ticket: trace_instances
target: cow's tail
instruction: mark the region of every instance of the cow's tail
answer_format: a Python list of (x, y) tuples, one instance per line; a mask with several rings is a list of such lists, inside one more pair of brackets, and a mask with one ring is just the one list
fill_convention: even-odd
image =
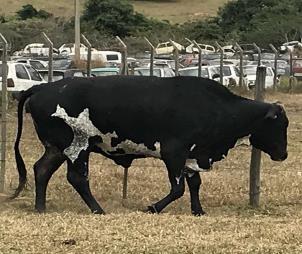
[(20, 153), (19, 146), (20, 141), (21, 139), (23, 124), (23, 111), (24, 105), (27, 99), (35, 93), (40, 90), (43, 85), (37, 85), (25, 91), (22, 91), (19, 98), (18, 109), (18, 129), (15, 143), (14, 147), (16, 164), (19, 175), (19, 183), (14, 193), (9, 199), (13, 199), (17, 197), (24, 188), (26, 184), (27, 180), (27, 173), (24, 161)]

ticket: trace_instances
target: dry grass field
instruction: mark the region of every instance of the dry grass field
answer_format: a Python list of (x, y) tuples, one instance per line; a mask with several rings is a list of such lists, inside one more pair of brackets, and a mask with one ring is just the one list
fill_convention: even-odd
[[(191, 216), (188, 191), (180, 200), (175, 202), (159, 215), (150, 215), (139, 212), (149, 204), (158, 200), (170, 190), (164, 166), (160, 161), (149, 159), (136, 161), (130, 169), (128, 200), (122, 203), (121, 195), (123, 170), (98, 154), (90, 157), (90, 175), (92, 190), (96, 197), (107, 213), (105, 216), (92, 215), (78, 195), (67, 182), (65, 164), (61, 167), (51, 180), (48, 190), (47, 203), (47, 213), (39, 214), (34, 211), (34, 186), (32, 166), (42, 153), (42, 148), (36, 136), (29, 116), (26, 117), (22, 141), (22, 152), (28, 169), (29, 185), (26, 191), (16, 200), (9, 202), (0, 201), (0, 253), (176, 253), (302, 253), (302, 95), (271, 94), (266, 97), (268, 101), (280, 101), (285, 105), (290, 121), (288, 142), (289, 156), (287, 160), (281, 163), (271, 161), (267, 156), (263, 154), (261, 182), (261, 207), (255, 210), (249, 207), (248, 198), (250, 147), (240, 146), (233, 149), (225, 160), (216, 164), (212, 172), (202, 174), (202, 189), (201, 194), (202, 204), (208, 215), (201, 217)], [(9, 135), (6, 186), (7, 193), (11, 193), (17, 182), (17, 177), (12, 148), (16, 130), (16, 113), (12, 107), (9, 116)]]
[[(157, 18), (163, 20), (168, 20), (175, 23), (177, 22), (181, 23), (193, 19), (215, 15), (219, 7), (230, 0), (190, 0), (158, 1), (130, 1), (134, 6), (135, 10), (144, 14), (149, 17)], [(16, 11), (26, 4), (31, 4), (38, 9), (43, 9), (54, 14), (56, 16), (63, 16), (70, 17), (74, 15), (74, 0), (47, 1), (43, 0), (0, 0), (0, 14), (10, 15), (14, 15)], [(81, 5), (83, 6), (86, 0), (80, 0)]]

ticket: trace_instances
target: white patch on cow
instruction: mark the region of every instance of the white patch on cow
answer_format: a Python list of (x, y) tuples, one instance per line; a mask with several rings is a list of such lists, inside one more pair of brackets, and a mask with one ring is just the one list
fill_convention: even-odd
[(59, 89), (59, 92), (62, 93), (68, 85), (66, 83), (64, 86)]
[(187, 159), (186, 162), (185, 166), (189, 168), (194, 171), (201, 172), (207, 172), (210, 170), (207, 170), (200, 168), (199, 167), (196, 159)]
[(179, 185), (181, 177), (182, 176), (178, 177), (175, 177), (177, 184), (178, 185)]
[[(57, 105), (56, 112), (51, 115), (57, 117), (58, 117), (64, 120), (72, 129), (74, 133), (74, 137), (71, 145), (64, 150), (64, 154), (73, 162), (77, 159), (79, 155), (82, 150), (86, 150), (88, 147), (88, 141), (89, 137), (98, 135), (103, 136), (103, 135), (93, 124), (89, 118), (89, 111), (87, 107), (84, 111), (80, 113), (77, 118), (68, 116), (64, 108), (60, 107), (60, 105)], [(111, 136), (116, 136), (115, 132), (114, 134)]]
[(194, 176), (196, 174), (194, 173), (187, 173), (188, 177), (190, 178)]
[(112, 148), (116, 150), (118, 148), (123, 149), (126, 153), (133, 154), (141, 154), (145, 155), (149, 157), (160, 158), (160, 144), (161, 143), (157, 142), (154, 144), (155, 148), (155, 150), (151, 150), (147, 148), (144, 144), (137, 144), (130, 140), (125, 140), (120, 143), (115, 147)]
[(190, 151), (194, 151), (193, 150), (196, 146), (196, 144), (193, 144), (190, 149)]
[(130, 140), (125, 140), (113, 147), (111, 145), (112, 138), (119, 138), (115, 132), (105, 134), (101, 132), (94, 126), (89, 117), (89, 109), (87, 108), (80, 113), (78, 117), (72, 117), (68, 116), (64, 108), (60, 107), (60, 105), (57, 105), (56, 112), (52, 114), (52, 116), (61, 118), (72, 128), (74, 135), (73, 140), (69, 147), (64, 150), (64, 154), (73, 162), (77, 159), (81, 151), (87, 149), (89, 144), (89, 138), (95, 136), (99, 136), (102, 138), (102, 142), (97, 145), (105, 152), (108, 153), (117, 151), (117, 149), (123, 149), (126, 154), (140, 154), (151, 157), (160, 158), (160, 145), (159, 141), (154, 144), (156, 150), (151, 150), (147, 148), (144, 144), (137, 144)]

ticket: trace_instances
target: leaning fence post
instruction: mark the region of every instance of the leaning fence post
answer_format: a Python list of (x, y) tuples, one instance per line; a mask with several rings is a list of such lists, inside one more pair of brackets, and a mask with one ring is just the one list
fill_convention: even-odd
[[(250, 205), (253, 207), (258, 207), (259, 205), (260, 193), (260, 176), (261, 154), (261, 150), (257, 149), (253, 146), (252, 150), (250, 168), (250, 190), (249, 194), (250, 198)], [(255, 92), (255, 100), (260, 101), (264, 101), (264, 91), (265, 85), (266, 71), (266, 67), (264, 66), (258, 66), (257, 68)]]
[[(122, 67), (121, 74), (123, 75), (127, 75), (128, 71), (127, 70), (127, 47), (125, 43), (123, 42), (119, 36), (116, 36), (116, 38), (119, 42), (123, 48), (122, 55)], [(127, 191), (128, 173), (128, 168), (124, 168), (123, 185), (123, 193), (122, 197), (123, 199), (127, 199)]]
[(220, 51), (220, 82), (223, 86), (223, 64), (224, 54), (223, 49), (217, 41), (216, 40), (215, 44), (218, 48)]
[(239, 51), (240, 55), (239, 69), (240, 73), (239, 80), (239, 87), (242, 88), (243, 86), (243, 75), (244, 77), (243, 70), (243, 50), (240, 45), (239, 45), (236, 41), (235, 46)]
[(201, 76), (202, 72), (202, 50), (199, 44), (194, 40), (192, 41), (197, 48), (198, 50), (198, 77), (201, 77), (202, 75)]
[(118, 40), (122, 47), (123, 48), (122, 53), (122, 67), (121, 74), (123, 75), (127, 75), (128, 71), (127, 60), (127, 47), (125, 43), (123, 42), (119, 36), (116, 36), (117, 41)]
[(145, 40), (150, 47), (150, 76), (153, 76), (154, 64), (154, 58), (155, 48), (153, 44), (149, 41), (147, 37), (144, 37)]
[(2, 106), (1, 127), (1, 159), (0, 180), (0, 192), (4, 192), (5, 183), (6, 159), (6, 137), (7, 105), (7, 71), (8, 73), (7, 66), (7, 54), (8, 44), (4, 36), (0, 33), (0, 40), (3, 44), (2, 66)]
[(48, 45), (49, 46), (48, 61), (48, 82), (52, 82), (53, 78), (53, 43), (49, 38), (43, 31), (42, 34), (42, 35), (44, 39)]
[(194, 45), (198, 50), (198, 77), (201, 77), (201, 64), (202, 54), (202, 50), (198, 43), (195, 40), (191, 41), (190, 39), (186, 38), (185, 38), (188, 42)]
[(277, 63), (278, 57), (278, 51), (274, 46), (273, 44), (269, 44), (270, 48), (271, 48), (275, 55), (274, 62), (274, 75), (275, 73), (274, 78), (273, 89), (276, 90), (277, 81), (278, 67)]
[(289, 57), (290, 73), (290, 77), (289, 82), (290, 90), (292, 90), (294, 77), (293, 68), (293, 53), (291, 49), (287, 47), (288, 52), (289, 50), (289, 55), (290, 59)]
[(170, 39), (169, 38), (169, 42), (173, 45), (174, 50), (173, 53), (175, 61), (175, 76), (178, 76), (179, 72), (178, 73), (179, 67), (179, 60), (178, 62), (179, 55), (179, 51), (177, 47), (174, 42)]
[(87, 56), (87, 77), (90, 77), (91, 75), (91, 50), (92, 46), (91, 44), (85, 36), (84, 34), (81, 34), (81, 36), (85, 45), (86, 45), (88, 49)]
[(261, 50), (257, 45), (256, 43), (253, 43), (253, 45), (256, 50), (258, 54), (258, 66), (262, 65), (261, 64)]

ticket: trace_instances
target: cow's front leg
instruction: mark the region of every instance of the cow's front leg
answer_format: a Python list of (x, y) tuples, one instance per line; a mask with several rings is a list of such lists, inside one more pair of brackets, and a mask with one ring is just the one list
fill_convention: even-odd
[(69, 182), (75, 189), (80, 195), (84, 201), (93, 213), (100, 214), (104, 214), (104, 212), (93, 196), (90, 189), (88, 175), (88, 159), (89, 153), (87, 152), (82, 152), (78, 158), (73, 162), (72, 162), (68, 160), (68, 165), (67, 178)]
[(204, 215), (205, 213), (202, 208), (200, 202), (199, 195), (199, 191), (201, 183), (201, 180), (199, 172), (194, 171), (187, 168), (186, 167), (186, 171), (185, 175), (186, 179), (189, 189), (190, 193), (191, 205), (191, 210), (193, 215), (198, 216)]
[(185, 189), (184, 172), (184, 168), (186, 157), (185, 151), (181, 149), (177, 150), (171, 149), (169, 152), (169, 147), (164, 147), (161, 152), (162, 154), (162, 158), (166, 165), (168, 171), (168, 175), (171, 186), (171, 190), (169, 194), (161, 200), (154, 204), (148, 207), (148, 212), (154, 213), (158, 213), (162, 211), (165, 207), (175, 200), (183, 196)]

